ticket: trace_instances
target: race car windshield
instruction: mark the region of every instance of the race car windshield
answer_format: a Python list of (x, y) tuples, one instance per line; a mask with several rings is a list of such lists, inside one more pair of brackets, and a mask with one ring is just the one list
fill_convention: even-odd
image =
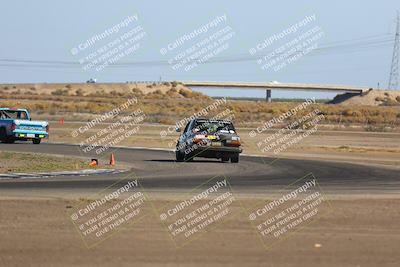
[(195, 129), (199, 131), (205, 132), (209, 134), (212, 134), (221, 131), (235, 131), (233, 124), (229, 122), (215, 121), (217, 122), (204, 121), (200, 121), (196, 123)]
[(0, 111), (0, 119), (16, 119), (27, 120), (27, 115), (25, 111), (9, 110), (2, 110), (4, 111)]

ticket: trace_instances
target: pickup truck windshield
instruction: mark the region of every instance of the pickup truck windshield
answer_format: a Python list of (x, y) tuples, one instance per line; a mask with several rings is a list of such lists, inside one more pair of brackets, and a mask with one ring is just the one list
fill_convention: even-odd
[(1, 110), (0, 113), (0, 119), (13, 119), (28, 120), (28, 116), (26, 112), (25, 111), (11, 110)]

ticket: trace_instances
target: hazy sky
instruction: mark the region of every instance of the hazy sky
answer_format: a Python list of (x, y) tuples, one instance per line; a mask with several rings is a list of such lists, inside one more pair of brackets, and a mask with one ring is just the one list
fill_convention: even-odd
[[(102, 1), (98, 0), (40, 1), (1, 1), (0, 83), (46, 82), (81, 82), (93, 77), (102, 82), (157, 80), (194, 80), (251, 81), (268, 81), (359, 85), (375, 87), (379, 81), (382, 87), (386, 87), (388, 82), (393, 45), (396, 10), (400, 8), (400, 2), (396, 0), (368, 1), (320, 1), (287, 0), (275, 1), (133, 1)], [(123, 30), (132, 29), (140, 24), (147, 35), (140, 41), (140, 49), (122, 58), (117, 62), (162, 62), (158, 64), (144, 65), (125, 65), (121, 67), (108, 67), (102, 71), (90, 70), (86, 72), (78, 62), (81, 54), (77, 56), (71, 55), (71, 49), (84, 42), (91, 37), (108, 29), (134, 14), (138, 14), (138, 21), (133, 22)], [(162, 56), (160, 49), (187, 33), (190, 33), (201, 26), (226, 13), (226, 22), (217, 30), (229, 25), (235, 36), (228, 41), (229, 47), (215, 57), (233, 59), (234, 62), (204, 64), (188, 71), (181, 69), (174, 70), (171, 66), (165, 63), (172, 55)], [(305, 18), (314, 14), (317, 16), (313, 26), (319, 26), (325, 35), (317, 42), (319, 48), (326, 48), (306, 55), (279, 71), (269, 70), (262, 70), (249, 53), (249, 49), (274, 34), (279, 33)], [(211, 34), (211, 30), (195, 39), (191, 40), (186, 48)], [(290, 41), (301, 33), (295, 33), (283, 40), (281, 44)], [(100, 41), (95, 47), (89, 48), (84, 52), (91, 52), (100, 47)], [(119, 36), (122, 31), (108, 38), (105, 43)], [(184, 51), (183, 46), (173, 51)], [(273, 51), (278, 46), (270, 46)], [(50, 61), (49, 64), (37, 61)]]

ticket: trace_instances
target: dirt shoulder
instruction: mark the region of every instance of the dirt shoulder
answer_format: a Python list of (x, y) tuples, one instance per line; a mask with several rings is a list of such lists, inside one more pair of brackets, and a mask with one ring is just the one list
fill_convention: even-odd
[[(400, 199), (372, 200), (331, 200), (331, 211), (308, 224), (284, 240), (275, 244), (271, 249), (266, 250), (244, 214), (209, 231), (193, 242), (179, 249), (175, 247), (170, 237), (154, 213), (150, 212), (140, 221), (125, 228), (108, 239), (91, 249), (86, 249), (78, 233), (67, 216), (67, 212), (78, 205), (78, 201), (66, 200), (4, 200), (0, 201), (0, 235), (3, 239), (0, 243), (0, 265), (5, 266), (49, 266), (108, 266), (112, 265), (125, 266), (205, 266), (395, 266), (400, 260), (400, 233), (398, 225), (400, 218)], [(241, 200), (242, 205), (254, 205), (253, 200)], [(237, 202), (233, 208), (241, 209)]]
[(12, 152), (0, 151), (0, 173), (30, 173), (41, 172), (62, 171), (81, 170), (90, 168), (87, 161), (82, 159), (64, 156), (60, 156), (50, 155), (38, 153), (30, 153)]

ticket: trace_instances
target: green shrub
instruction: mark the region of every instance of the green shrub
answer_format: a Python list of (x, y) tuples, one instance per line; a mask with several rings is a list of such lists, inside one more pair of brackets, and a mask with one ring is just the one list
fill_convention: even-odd
[(134, 89), (131, 89), (131, 92), (136, 95), (143, 95), (143, 93), (140, 89), (136, 88), (132, 88)]
[(84, 91), (80, 88), (78, 90), (77, 89), (75, 93), (76, 95), (77, 96), (83, 96), (84, 95)]
[(51, 92), (52, 95), (61, 96), (67, 96), (68, 94), (68, 90), (58, 89), (56, 90)]
[(186, 98), (190, 98), (193, 97), (193, 93), (191, 91), (184, 89), (180, 89), (179, 91), (179, 95), (180, 94)]

